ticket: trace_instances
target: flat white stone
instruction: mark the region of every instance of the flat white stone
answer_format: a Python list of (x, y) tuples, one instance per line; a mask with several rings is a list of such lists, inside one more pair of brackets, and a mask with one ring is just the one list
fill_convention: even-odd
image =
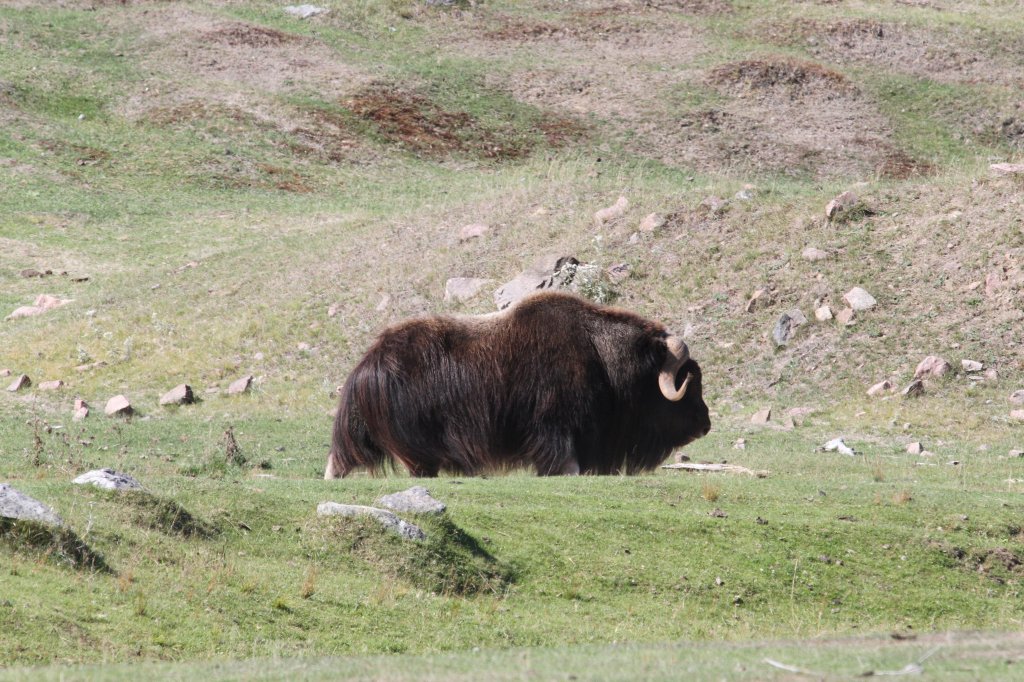
[(108, 468), (88, 471), (72, 480), (74, 484), (83, 485), (94, 485), (101, 488), (109, 490), (136, 490), (144, 488), (138, 481), (131, 476)]
[(329, 501), (319, 503), (317, 510), (318, 516), (343, 516), (347, 517), (370, 516), (376, 519), (387, 529), (395, 532), (407, 539), (414, 540), (424, 540), (427, 535), (418, 527), (402, 520), (390, 511), (362, 505), (348, 505)]

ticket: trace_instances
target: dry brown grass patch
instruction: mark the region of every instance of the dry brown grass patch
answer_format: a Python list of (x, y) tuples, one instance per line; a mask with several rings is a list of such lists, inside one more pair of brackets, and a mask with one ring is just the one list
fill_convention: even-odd
[(211, 41), (220, 42), (230, 46), (243, 46), (257, 48), (277, 47), (289, 43), (303, 41), (302, 37), (277, 30), (248, 24), (236, 24), (205, 33), (204, 38)]
[(844, 75), (814, 62), (781, 57), (768, 57), (724, 64), (714, 69), (709, 76), (709, 82), (728, 91), (766, 91), (773, 92), (784, 90), (792, 96), (822, 95), (829, 97), (839, 94), (848, 96), (856, 94), (856, 88)]

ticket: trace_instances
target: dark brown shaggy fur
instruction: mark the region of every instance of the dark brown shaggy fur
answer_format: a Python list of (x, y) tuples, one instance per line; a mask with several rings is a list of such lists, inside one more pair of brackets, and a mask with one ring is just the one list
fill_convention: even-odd
[(413, 476), (435, 476), (442, 471), (468, 475), (511, 466), (532, 466), (541, 475), (581, 472), (591, 474), (635, 473), (656, 468), (672, 450), (706, 434), (710, 427), (708, 409), (703, 401), (700, 368), (691, 358), (675, 377), (678, 387), (689, 372), (693, 377), (684, 399), (671, 403), (660, 394), (657, 377), (667, 355), (665, 327), (623, 310), (599, 306), (569, 294), (541, 293), (523, 301), (504, 314), (478, 317), (432, 317), (408, 321), (385, 330), (358, 363), (342, 390), (325, 478), (343, 476), (360, 467), (376, 472), (391, 461), (401, 462)]

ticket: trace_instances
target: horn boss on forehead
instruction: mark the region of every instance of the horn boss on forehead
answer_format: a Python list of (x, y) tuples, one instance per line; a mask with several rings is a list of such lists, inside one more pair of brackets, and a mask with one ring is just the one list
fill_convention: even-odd
[[(528, 297), (504, 312), (483, 316), (441, 316), (410, 320), (384, 330), (357, 364), (342, 389), (325, 478), (341, 477), (360, 467), (375, 471), (396, 463), (405, 466), (413, 476), (434, 476), (443, 471), (466, 475), (516, 466), (532, 467), (540, 475), (638, 473), (656, 468), (672, 450), (704, 435), (711, 429), (708, 409), (703, 400), (700, 369), (681, 338), (667, 334), (663, 325), (623, 310), (601, 306), (569, 294), (548, 292)], [(675, 383), (681, 371), (687, 373), (678, 389)]]

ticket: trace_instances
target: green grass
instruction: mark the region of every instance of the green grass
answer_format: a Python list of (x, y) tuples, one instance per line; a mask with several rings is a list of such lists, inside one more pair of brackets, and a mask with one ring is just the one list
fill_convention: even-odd
[[(924, 667), (948, 680), (1003, 676), (1019, 642), (1009, 635), (938, 635), (946, 631), (1016, 632), (1021, 627), (1021, 490), (1020, 425), (1009, 418), (1008, 396), (1024, 379), (1017, 357), (1020, 181), (989, 178), (985, 164), (1021, 154), (996, 128), (1016, 100), (1010, 83), (939, 83), (894, 67), (821, 63), (855, 81), (892, 134), (893, 147), (932, 166), (923, 178), (747, 174), (709, 164), (700, 174), (644, 148), (647, 132), (673, 131), (683, 115), (711, 107), (742, 114), (744, 101), (708, 85), (707, 70), (757, 54), (806, 56), (801, 45), (771, 45), (757, 27), (796, 16), (776, 3), (743, 2), (725, 16), (638, 9), (636, 17), (508, 2), (447, 9), (368, 0), (330, 4), (331, 14), (304, 23), (253, 3), (0, 9), (0, 318), (44, 292), (74, 301), (41, 317), (0, 322), (0, 366), (40, 381), (63, 378), (67, 389), (0, 395), (0, 479), (52, 505), (70, 524), (62, 534), (4, 522), (0, 550), (0, 677), (124, 678), (140, 658), (159, 677), (411, 677), (429, 667), (438, 679), (504, 679), (523, 666), (543, 677), (593, 679), (712, 677), (786, 678), (765, 656), (833, 677), (902, 667), (941, 645)], [(683, 332), (702, 367), (715, 430), (685, 451), (695, 460), (728, 461), (772, 472), (767, 479), (661, 471), (634, 478), (535, 479), (529, 473), (427, 482), (449, 509), (442, 519), (417, 519), (429, 540), (410, 546), (366, 523), (315, 517), (321, 500), (363, 504), (414, 483), (403, 476), (321, 481), (337, 387), (380, 328), (415, 314), (491, 311), (490, 292), (462, 305), (442, 301), (445, 280), (462, 275), (507, 281), (538, 256), (556, 250), (601, 265), (629, 262), (634, 275), (615, 287), (617, 302)], [(154, 30), (150, 10), (169, 23), (187, 17), (175, 40), (194, 40), (216, 22), (245, 22), (305, 37), (316, 59), (353, 72), (353, 80), (303, 80), (233, 88), (213, 65), (301, 58), (202, 41), (208, 62), (148, 61), (148, 54), (179, 55)], [(556, 91), (526, 101), (516, 94), (537, 73), (556, 73), (575, 83), (598, 38), (577, 29), (599, 25), (626, 60), (659, 39), (650, 26), (685, 27), (702, 46), (692, 64), (639, 60), (660, 91), (625, 90), (633, 81), (588, 82), (590, 110), (565, 110)], [(397, 144), (387, 128), (356, 113), (350, 97), (369, 92), (416, 94), (421, 115), (471, 123), (451, 132), (465, 146), (443, 155)], [(898, 6), (882, 8), (885, 18), (963, 38), (960, 49), (984, 56), (1020, 31), (1004, 2), (953, 12)], [(962, 374), (931, 384), (921, 399), (867, 399), (865, 388), (886, 377), (905, 387), (922, 356), (983, 360), (999, 378), (977, 383)], [(781, 312), (832, 305), (857, 284), (880, 300), (850, 328), (811, 322), (783, 350), (766, 339)], [(473, 44), (510, 17), (573, 26), (573, 37)], [(111, 494), (70, 484), (77, 472), (108, 466), (139, 477), (149, 493)], [(806, 425), (791, 431), (750, 426), (750, 414), (770, 403), (778, 424), (789, 407), (815, 407)], [(299, 149), (298, 125), (353, 141), (342, 155)], [(869, 210), (850, 220), (826, 222), (824, 204), (851, 187)], [(592, 214), (623, 194), (632, 204), (623, 221), (597, 228)], [(732, 199), (723, 216), (708, 216), (697, 207), (709, 195), (729, 198), (752, 182), (753, 200)], [(164, 409), (157, 399), (181, 381), (192, 384), (198, 404)], [(102, 417), (105, 400), (120, 392), (138, 412), (129, 422)], [(541, 125), (569, 119), (583, 128), (556, 146)], [(862, 9), (831, 5), (804, 9), (823, 21), (856, 17)], [(674, 217), (654, 235), (632, 235), (649, 211)], [(459, 245), (458, 229), (475, 221), (492, 226), (484, 240)], [(861, 454), (851, 459), (816, 449), (840, 434)], [(762, 286), (774, 290), (774, 305), (746, 314), (746, 299)], [(249, 394), (229, 398), (227, 384), (250, 372), (258, 378)], [(637, 127), (604, 109), (605, 100), (636, 107)], [(76, 396), (92, 404), (89, 420), (70, 421)], [(810, 264), (799, 255), (810, 244), (834, 257)], [(523, 153), (493, 155), (482, 146), (495, 139)], [(29, 267), (65, 272), (40, 280), (18, 275)], [(236, 439), (242, 458), (227, 462), (226, 431)], [(888, 632), (919, 635), (919, 642), (884, 643)], [(923, 441), (931, 459), (905, 454), (910, 441)], [(983, 281), (996, 271), (1001, 292), (987, 296)]]

